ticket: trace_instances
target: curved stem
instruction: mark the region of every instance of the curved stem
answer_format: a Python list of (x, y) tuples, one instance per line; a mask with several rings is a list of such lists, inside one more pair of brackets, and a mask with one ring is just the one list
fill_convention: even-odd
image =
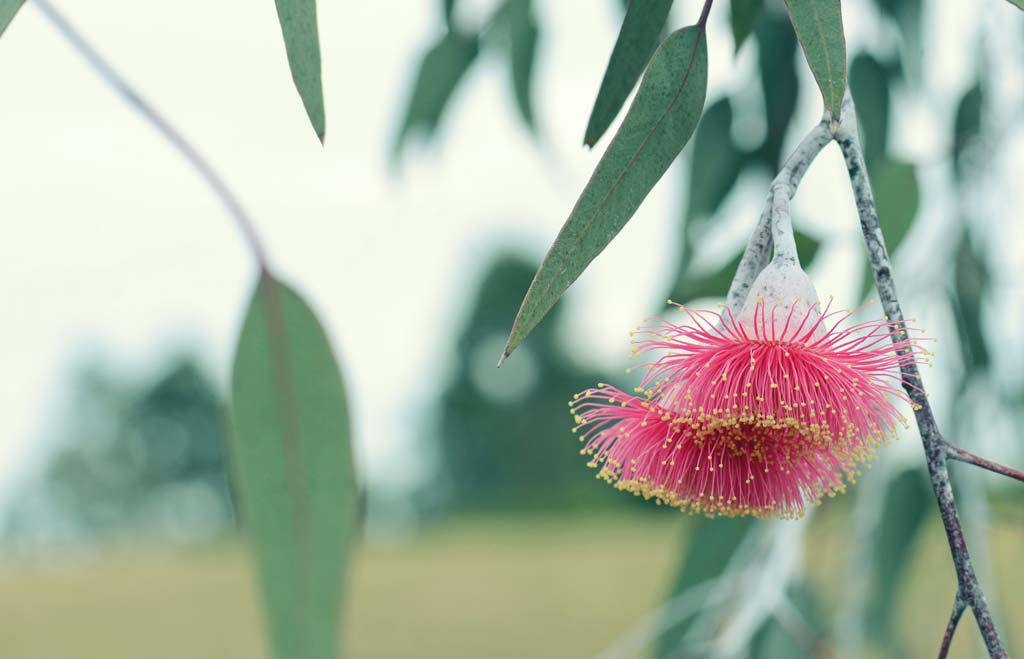
[(946, 659), (948, 655), (955, 632), (962, 615), (966, 608), (967, 604), (958, 589), (955, 597), (953, 607), (951, 613), (941, 644), (938, 656), (938, 659)]
[[(934, 495), (937, 502), (950, 549), (957, 577), (959, 591), (967, 605), (971, 607), (990, 657), (1002, 659), (1009, 656), (997, 629), (972, 563), (951, 486), (946, 460), (946, 446), (929, 403), (916, 362), (908, 359), (901, 368), (904, 389), (913, 404), (916, 422), (920, 433)], [(843, 103), (841, 120), (834, 136), (843, 153), (855, 198), (861, 226), (881, 303), (888, 319), (904, 327), (904, 317), (896, 292), (891, 265), (881, 229), (857, 134), (857, 125), (853, 101), (848, 91)], [(893, 342), (899, 341), (900, 332), (893, 332)]]
[(252, 221), (237, 198), (221, 177), (198, 151), (161, 113), (138, 93), (131, 85), (88, 41), (49, 0), (34, 0), (34, 4), (49, 21), (104, 81), (108, 83), (128, 104), (132, 106), (181, 154), (208, 185), (233, 219), (250, 248), (262, 272), (270, 272), (266, 254)]
[[(730, 286), (727, 296), (727, 305), (734, 311), (741, 307), (753, 282), (769, 261), (773, 246), (773, 211), (776, 201), (776, 190), (785, 191), (786, 212), (788, 218), (788, 202), (794, 195), (806, 171), (820, 152), (831, 140), (827, 115), (820, 123), (810, 130), (787, 160), (772, 183), (759, 221), (751, 235), (737, 271)], [(794, 242), (792, 254), (796, 255)]]
[(1024, 471), (1019, 470), (994, 462), (963, 449), (948, 442), (944, 442), (944, 447), (947, 455), (947, 459), (954, 460), (979, 467), (987, 470), (1019, 481), (1024, 482)]

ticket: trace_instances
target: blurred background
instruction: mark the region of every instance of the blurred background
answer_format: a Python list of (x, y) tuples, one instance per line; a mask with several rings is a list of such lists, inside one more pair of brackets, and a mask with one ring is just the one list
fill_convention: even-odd
[[(292, 85), (272, 2), (63, 3), (67, 15), (219, 168), (253, 214), (279, 271), (305, 293), (329, 329), (346, 377), (368, 510), (364, 538), (353, 567), (343, 642), (348, 657), (931, 656), (936, 651), (955, 590), (955, 578), (913, 430), (889, 448), (858, 485), (799, 524), (698, 520), (619, 493), (593, 478), (570, 431), (566, 400), (598, 381), (624, 382), (629, 330), (666, 300), (718, 302), (780, 161), (820, 116), (821, 101), (780, 2), (766, 1), (749, 37), (737, 51), (727, 1), (715, 3), (708, 28), (710, 85), (705, 115), (692, 141), (628, 226), (500, 371), (493, 367), (532, 275), (608, 142), (582, 147), (584, 128), (622, 19), (622, 1), (458, 0), (447, 19), (443, 2), (319, 3), (328, 140), (320, 147)], [(29, 1), (0, 40), (0, 204), (8, 234), (0, 243), (0, 296), (5, 302), (0, 391), (0, 656), (27, 659), (74, 657), (265, 657), (261, 612), (239, 527), (225, 454), (227, 370), (255, 266), (231, 223), (194, 173), (77, 58)], [(1024, 187), (1024, 14), (999, 1), (868, 0), (844, 5), (852, 92), (904, 309), (940, 343), (926, 383), (946, 434), (959, 445), (1010, 465), (1024, 465), (1020, 428), (1024, 409)], [(1024, 653), (1024, 487), (960, 465), (952, 467), (972, 552), (1012, 653)], [(829, 146), (810, 169), (793, 206), (805, 260), (820, 293), (852, 308), (871, 295), (852, 195), (838, 149)], [(732, 590), (704, 598), (674, 597), (726, 570), (741, 576)], [(952, 656), (982, 656), (976, 629), (967, 615)], [(676, 2), (668, 23), (673, 28), (695, 22), (701, 3)]]

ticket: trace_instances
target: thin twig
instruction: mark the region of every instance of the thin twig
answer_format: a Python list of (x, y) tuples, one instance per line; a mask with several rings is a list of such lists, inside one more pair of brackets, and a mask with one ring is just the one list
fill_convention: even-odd
[(200, 153), (159, 111), (140, 95), (124, 77), (107, 61), (49, 0), (34, 0), (34, 4), (69, 43), (107, 84), (132, 106), (182, 155), (209, 186), (233, 219), (249, 246), (261, 270), (268, 271), (268, 260), (254, 224), (236, 197), (221, 177)]
[(726, 303), (735, 312), (744, 304), (748, 292), (754, 281), (770, 260), (773, 244), (772, 232), (773, 228), (772, 216), (777, 194), (781, 192), (787, 204), (794, 195), (804, 175), (821, 150), (831, 141), (831, 133), (828, 128), (829, 120), (826, 115), (821, 122), (811, 129), (787, 160), (772, 183), (759, 221), (749, 240), (739, 266), (728, 291)]
[[(908, 359), (901, 367), (903, 387), (912, 403), (924, 450), (933, 491), (937, 502), (952, 556), (960, 593), (972, 610), (990, 657), (1004, 659), (1008, 654), (997, 629), (972, 563), (953, 494), (946, 462), (946, 446), (927, 398), (916, 362)], [(904, 330), (905, 320), (896, 292), (890, 260), (884, 241), (858, 138), (856, 116), (852, 98), (847, 91), (843, 104), (841, 120), (835, 134), (835, 139), (843, 152), (855, 198), (861, 226), (881, 303), (888, 319)], [(902, 338), (902, 332), (894, 332), (892, 338), (895, 343)]]
[(955, 596), (952, 610), (940, 648), (938, 656), (938, 659), (946, 659), (948, 655), (955, 632), (959, 622), (966, 608), (967, 604), (958, 589)]
[(706, 26), (706, 24), (713, 1), (714, 0), (705, 0), (701, 13), (697, 22), (698, 28), (703, 31)]
[(992, 461), (965, 450), (948, 442), (945, 442), (945, 449), (948, 459), (970, 464), (1013, 479), (1024, 482), (1024, 472)]

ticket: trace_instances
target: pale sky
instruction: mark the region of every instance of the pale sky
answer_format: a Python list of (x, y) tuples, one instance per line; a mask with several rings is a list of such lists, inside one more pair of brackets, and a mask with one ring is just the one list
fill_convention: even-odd
[[(418, 54), (439, 35), (438, 1), (319, 2), (327, 119), (326, 148), (314, 136), (291, 82), (273, 4), (238, 0), (143, 3), (124, 0), (78, 3), (61, 0), (58, 5), (113, 64), (180, 128), (224, 175), (254, 217), (275, 265), (317, 308), (340, 355), (354, 410), (358, 457), (373, 479), (401, 483), (417, 476), (416, 458), (407, 450), (427, 416), (427, 402), (446, 375), (451, 339), (488, 257), (506, 245), (539, 260), (583, 187), (608, 139), (591, 152), (580, 147), (583, 129), (618, 27), (618, 0), (537, 0), (544, 30), (534, 93), (543, 139), (532, 141), (515, 114), (503, 59), (488, 51), (456, 94), (436, 147), (409, 150), (400, 176), (389, 175), (387, 157)], [(164, 142), (86, 67), (29, 2), (0, 40), (0, 227), (0, 298), (5, 301), (0, 382), (0, 508), (59, 422), (70, 371), (84, 354), (100, 350), (130, 370), (159, 368), (174, 347), (197, 344), (226, 384), (233, 344), (255, 269), (235, 228), (204, 184)], [(978, 16), (982, 5), (997, 38), (983, 42), (988, 54), (1005, 49), (996, 87), (1003, 107), (1024, 99), (1021, 13), (999, 0), (940, 3), (942, 15), (928, 14), (924, 90), (897, 98), (906, 113), (892, 119), (894, 147), (903, 158), (922, 163), (922, 210), (903, 259), (909, 272), (929, 271), (931, 247), (953, 218), (946, 170), (933, 162), (948, 147), (950, 111), (978, 67)], [(656, 306), (672, 267), (681, 194), (678, 165), (653, 192), (621, 235), (572, 289), (561, 330), (576, 338), (571, 349), (612, 370), (625, 361), (627, 331)], [(812, 168), (795, 202), (795, 215), (820, 235), (836, 238), (813, 273), (819, 290), (849, 304), (860, 281), (857, 218), (840, 157), (829, 147)], [(985, 211), (1002, 223), (994, 249), (1010, 273), (1021, 271), (1023, 192), (1024, 139), (1018, 116), (1006, 139)], [(711, 13), (709, 102), (740, 85), (738, 74), (756, 65), (755, 47), (748, 45), (735, 60), (725, 1)], [(767, 180), (746, 179), (721, 212), (719, 244), (739, 242), (755, 221)], [(1024, 309), (1019, 285), (1000, 288), (1011, 365), (1020, 362)], [(874, 27), (872, 3), (844, 5), (851, 56), (860, 45), (887, 43)], [(955, 346), (947, 318), (928, 318), (934, 288), (909, 283), (903, 306)], [(816, 122), (822, 104), (804, 68), (805, 83), (789, 145)], [(676, 27), (694, 21), (700, 3), (679, 2), (671, 19)], [(470, 25), (489, 13), (492, 0), (462, 1)]]

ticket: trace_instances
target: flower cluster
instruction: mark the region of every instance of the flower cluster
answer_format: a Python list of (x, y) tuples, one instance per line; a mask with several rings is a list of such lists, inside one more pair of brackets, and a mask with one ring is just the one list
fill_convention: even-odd
[(873, 457), (875, 448), (894, 438), (898, 424), (906, 424), (891, 399), (909, 400), (902, 390), (901, 366), (929, 354), (899, 324), (886, 320), (865, 322), (841, 329), (853, 312), (820, 311), (818, 302), (778, 301), (778, 296), (753, 293), (739, 314), (684, 309), (689, 321), (679, 325), (658, 318), (634, 335), (634, 353), (661, 355), (646, 365), (646, 376), (632, 395), (604, 383), (577, 395), (569, 404), (591, 466), (601, 469), (597, 475), (621, 489), (685, 510), (713, 516), (800, 517), (808, 504), (844, 491), (846, 481), (854, 482), (862, 465)]

